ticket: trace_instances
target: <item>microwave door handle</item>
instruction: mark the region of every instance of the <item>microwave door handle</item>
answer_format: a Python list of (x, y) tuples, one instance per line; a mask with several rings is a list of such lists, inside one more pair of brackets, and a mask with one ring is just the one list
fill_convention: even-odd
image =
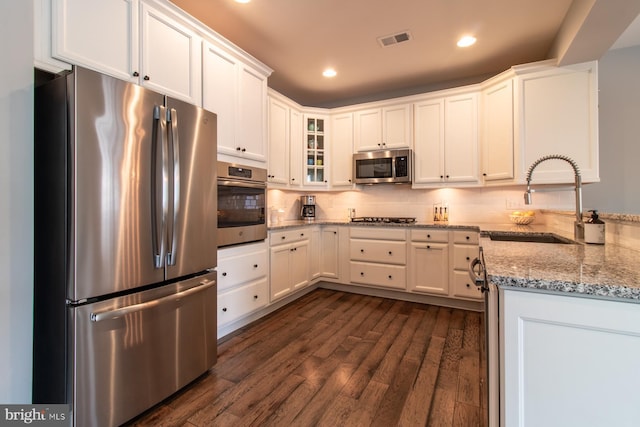
[(167, 265), (176, 265), (176, 252), (177, 248), (176, 229), (180, 205), (180, 178), (179, 143), (178, 120), (177, 111), (173, 108), (167, 111), (167, 120), (169, 125), (171, 140), (171, 146), (173, 155), (172, 170), (170, 176), (172, 184), (173, 195), (172, 199), (173, 205), (173, 214), (169, 226), (168, 234), (169, 238), (169, 248), (167, 252)]
[(166, 155), (166, 124), (163, 106), (154, 105), (153, 113), (152, 148), (151, 185), (152, 211), (151, 215), (152, 231), (152, 240), (154, 267), (157, 269), (163, 268), (165, 252), (165, 227), (168, 199), (167, 189), (164, 183), (167, 174)]

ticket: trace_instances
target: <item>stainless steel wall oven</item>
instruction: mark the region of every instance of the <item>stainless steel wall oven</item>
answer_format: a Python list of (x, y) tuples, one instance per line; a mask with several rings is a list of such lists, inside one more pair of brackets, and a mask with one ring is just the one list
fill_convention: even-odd
[(217, 165), (218, 205), (217, 209), (218, 229), (218, 247), (227, 246), (263, 240), (267, 238), (266, 209), (266, 169), (250, 167), (219, 161)]

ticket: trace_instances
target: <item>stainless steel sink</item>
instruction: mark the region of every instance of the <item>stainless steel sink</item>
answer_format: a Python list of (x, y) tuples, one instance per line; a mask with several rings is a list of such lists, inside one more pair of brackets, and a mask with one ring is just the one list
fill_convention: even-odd
[(544, 243), (569, 244), (576, 244), (575, 241), (562, 237), (552, 233), (532, 233), (510, 232), (488, 232), (490, 240), (501, 241), (525, 242)]

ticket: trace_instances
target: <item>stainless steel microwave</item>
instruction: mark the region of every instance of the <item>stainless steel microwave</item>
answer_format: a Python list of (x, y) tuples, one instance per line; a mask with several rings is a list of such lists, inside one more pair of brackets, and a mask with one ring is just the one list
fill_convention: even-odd
[(353, 175), (356, 184), (395, 183), (410, 183), (412, 179), (412, 151), (409, 149), (396, 149), (394, 150), (377, 151), (357, 153), (353, 155)]

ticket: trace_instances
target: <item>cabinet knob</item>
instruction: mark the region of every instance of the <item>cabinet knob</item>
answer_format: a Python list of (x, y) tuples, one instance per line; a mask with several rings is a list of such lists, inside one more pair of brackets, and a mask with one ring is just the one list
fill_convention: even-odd
[(468, 240), (470, 239), (470, 236), (467, 236), (465, 237), (467, 241)]
[(303, 237), (304, 237), (304, 233), (300, 233), (300, 236)]
[(333, 231), (333, 234), (335, 235), (338, 233), (335, 231)]
[(467, 256), (466, 259), (468, 262), (470, 259), (470, 257)]
[(228, 273), (224, 272), (223, 271), (222, 276), (226, 277), (228, 275), (226, 274)]
[(440, 175), (440, 179), (443, 179), (445, 177), (442, 175)]
[(432, 247), (429, 245), (427, 245), (427, 249), (430, 249)]
[(360, 275), (363, 276), (364, 276), (364, 272), (360, 272)]
[(241, 150), (243, 153), (246, 152), (246, 148), (242, 148), (242, 150)]
[(294, 180), (295, 182), (295, 178), (291, 178), (292, 183)]
[(486, 177), (488, 175), (485, 173), (481, 174)]
[(448, 180), (450, 176), (448, 175), (446, 175), (446, 177)]
[(391, 255), (392, 255), (392, 251), (388, 251), (388, 254)]
[(236, 147), (236, 151), (241, 151), (241, 147)]
[(466, 285), (467, 288), (470, 288), (470, 284), (468, 282)]
[(392, 279), (392, 275), (389, 275), (388, 278), (391, 279)]
[(221, 311), (226, 312), (227, 310), (227, 308), (225, 307), (221, 309), (223, 310)]
[(132, 75), (135, 77), (139, 77), (139, 72), (135, 71), (134, 71)]
[(361, 249), (360, 252), (363, 253), (364, 253), (364, 249)]
[(429, 234), (428, 233), (427, 238), (431, 238), (431, 235)]
[(281, 236), (281, 238), (282, 240), (286, 239), (286, 236)]
[(253, 267), (256, 268), (258, 267), (258, 264), (254, 264)]
[(148, 81), (150, 80), (150, 77), (147, 75), (146, 74), (143, 78), (143, 80)]
[(254, 299), (258, 299), (258, 295), (254, 295)]

